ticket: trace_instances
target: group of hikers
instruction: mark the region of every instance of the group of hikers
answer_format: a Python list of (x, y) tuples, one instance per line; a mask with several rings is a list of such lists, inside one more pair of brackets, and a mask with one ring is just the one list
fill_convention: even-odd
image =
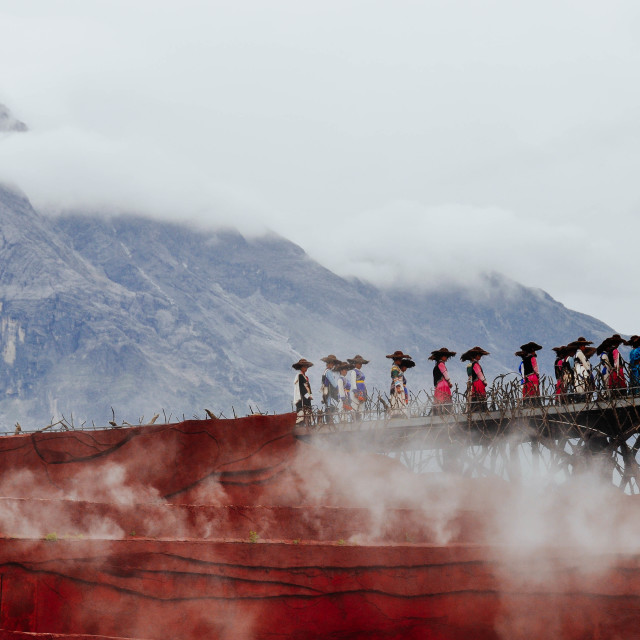
[[(556, 354), (554, 369), (556, 381), (555, 394), (557, 403), (584, 401), (599, 387), (617, 394), (625, 394), (628, 386), (636, 392), (640, 386), (640, 336), (634, 335), (627, 341), (618, 334), (614, 334), (596, 347), (592, 347), (593, 342), (581, 336), (577, 340), (552, 349)], [(321, 400), (325, 419), (332, 420), (332, 414), (351, 411), (358, 418), (368, 397), (365, 375), (361, 367), (369, 362), (359, 354), (344, 361), (331, 354), (321, 359), (326, 365), (321, 384)], [(460, 355), (461, 361), (466, 362), (467, 384), (466, 398), (469, 412), (487, 410), (487, 380), (480, 363), (481, 357), (491, 355), (478, 345)], [(390, 376), (389, 410), (397, 415), (408, 415), (409, 399), (405, 372), (416, 365), (411, 356), (399, 350), (385, 356), (392, 361)], [(519, 369), (523, 403), (532, 405), (540, 402), (540, 376), (536, 354), (544, 347), (530, 340), (514, 353), (521, 359)], [(457, 353), (443, 347), (432, 351), (428, 359), (434, 362), (433, 375), (434, 388), (432, 413), (438, 415), (451, 409), (453, 384), (445, 363)], [(297, 371), (294, 383), (294, 402), (297, 414), (297, 423), (305, 422), (310, 413), (313, 396), (307, 370), (314, 364), (303, 358), (291, 366)], [(628, 385), (623, 360), (618, 348), (622, 343), (632, 347), (629, 358), (629, 377)], [(601, 357), (595, 370), (589, 359), (596, 354)]]

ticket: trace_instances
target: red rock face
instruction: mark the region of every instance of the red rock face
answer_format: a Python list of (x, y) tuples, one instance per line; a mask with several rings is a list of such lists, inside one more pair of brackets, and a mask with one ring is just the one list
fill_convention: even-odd
[[(551, 544), (526, 553), (504, 533), (503, 521), (492, 517), (500, 503), (508, 501), (510, 488), (499, 483), (434, 480), (412, 474), (390, 458), (314, 450), (292, 437), (293, 415), (184, 423), (103, 431), (24, 435), (0, 439), (0, 577), (0, 638), (117, 638), (199, 640), (309, 639), (313, 638), (422, 639), (640, 638), (640, 562), (635, 549), (615, 553)], [(638, 513), (635, 503), (616, 496), (627, 520)]]

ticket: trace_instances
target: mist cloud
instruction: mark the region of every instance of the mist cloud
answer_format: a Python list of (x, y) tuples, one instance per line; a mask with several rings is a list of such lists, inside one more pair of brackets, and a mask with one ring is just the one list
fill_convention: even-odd
[(626, 276), (637, 267), (631, 239), (640, 231), (634, 171), (640, 159), (640, 89), (633, 80), (640, 56), (634, 32), (640, 21), (640, 7), (629, 1), (606, 7), (597, 2), (546, 1), (525, 7), (502, 0), (487, 6), (457, 1), (395, 6), (360, 2), (306, 6), (282, 0), (273, 4), (191, 2), (189, 12), (169, 2), (80, 6), (73, 2), (4, 3), (0, 11), (0, 56), (7, 61), (0, 97), (32, 131), (0, 138), (0, 179), (18, 184), (39, 208), (133, 211), (213, 225), (232, 224), (254, 234), (270, 227), (296, 241), (323, 263), (345, 274), (387, 283), (398, 279), (428, 287), (450, 279), (469, 281), (481, 270), (497, 270), (544, 289), (569, 306), (593, 314), (622, 331), (637, 332), (639, 284)]

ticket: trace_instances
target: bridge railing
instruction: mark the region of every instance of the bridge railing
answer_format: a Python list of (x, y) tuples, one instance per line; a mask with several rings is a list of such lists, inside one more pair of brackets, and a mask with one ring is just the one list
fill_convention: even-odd
[(517, 373), (512, 372), (497, 376), (487, 388), (486, 404), (472, 404), (469, 389), (453, 385), (451, 404), (443, 405), (435, 402), (434, 393), (427, 390), (409, 391), (409, 401), (406, 407), (398, 408), (393, 405), (391, 397), (387, 393), (374, 389), (367, 400), (358, 410), (343, 410), (338, 407), (316, 407), (308, 417), (308, 425), (326, 425), (353, 422), (388, 420), (397, 417), (415, 418), (439, 415), (459, 416), (490, 411), (517, 413), (525, 409), (562, 406), (569, 408), (573, 405), (583, 404), (603, 403), (622, 398), (637, 398), (640, 402), (640, 387), (620, 389), (610, 389), (598, 371), (594, 371), (593, 378), (579, 391), (572, 385), (562, 394), (556, 393), (556, 380), (543, 374), (540, 379), (540, 394), (524, 398), (521, 379)]

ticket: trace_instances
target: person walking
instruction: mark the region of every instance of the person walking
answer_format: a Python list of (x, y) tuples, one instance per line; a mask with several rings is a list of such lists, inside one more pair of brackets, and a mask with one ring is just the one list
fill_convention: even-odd
[(591, 365), (584, 352), (587, 346), (594, 344), (582, 336), (568, 345), (576, 348), (576, 352), (574, 358), (573, 381), (575, 402), (585, 402), (590, 399), (593, 389), (591, 370)]
[(537, 361), (537, 351), (541, 350), (542, 346), (532, 341), (525, 344), (521, 345), (520, 349), (523, 354), (522, 359), (523, 369), (522, 373), (523, 377), (522, 393), (523, 399), (523, 404), (540, 404), (540, 384), (539, 371)]
[(343, 415), (343, 419), (347, 418), (344, 413), (352, 411), (351, 398), (351, 386), (347, 376), (350, 366), (348, 362), (340, 362), (336, 364), (335, 368), (338, 374), (338, 390), (339, 402), (338, 409)]
[(352, 358), (346, 360), (353, 367), (349, 372), (348, 376), (351, 387), (351, 402), (357, 418), (361, 418), (361, 412), (365, 404), (368, 397), (366, 382), (366, 376), (362, 370), (362, 366), (370, 362), (358, 354)]
[(611, 373), (611, 363), (609, 357), (609, 351), (610, 345), (609, 338), (606, 338), (596, 347), (595, 352), (599, 357), (599, 361), (597, 371), (597, 375), (599, 383), (598, 386), (601, 390), (609, 390), (609, 381)]
[(293, 387), (293, 391), (294, 403), (297, 415), (296, 420), (296, 424), (303, 424), (309, 425), (311, 420), (311, 402), (313, 398), (309, 379), (306, 374), (308, 369), (313, 366), (313, 363), (303, 358), (291, 366), (298, 372), (295, 377)]
[(339, 363), (340, 359), (333, 354), (329, 355), (320, 359), (327, 365), (323, 373), (321, 381), (321, 395), (323, 407), (323, 421), (326, 423), (332, 421), (333, 415), (338, 409), (339, 400), (338, 389), (338, 374), (335, 370), (335, 365)]
[(556, 354), (554, 362), (554, 373), (556, 381), (555, 392), (556, 403), (559, 404), (566, 402), (566, 395), (568, 391), (570, 381), (567, 374), (571, 369), (566, 357), (568, 353), (568, 349), (566, 345), (551, 348)]
[(393, 414), (406, 410), (408, 403), (405, 393), (404, 375), (401, 369), (401, 362), (406, 359), (410, 360), (411, 358), (408, 354), (404, 354), (401, 350), (397, 350), (392, 354), (385, 356), (393, 361), (390, 373), (391, 378), (390, 397), (390, 406)]
[(446, 361), (457, 354), (449, 350), (445, 346), (441, 348), (433, 351), (428, 359), (436, 362), (433, 370), (434, 390), (434, 397), (432, 411), (433, 415), (441, 415), (452, 409), (452, 391), (453, 384), (450, 378), (446, 365)]
[(640, 336), (633, 334), (625, 344), (631, 347), (629, 358), (630, 375), (629, 388), (631, 394), (636, 395), (640, 393)]
[(481, 357), (491, 355), (478, 345), (462, 354), (460, 359), (464, 362), (470, 362), (467, 366), (468, 383), (467, 388), (468, 410), (472, 412), (487, 410), (487, 394), (486, 389), (487, 385), (487, 381), (479, 361)]
[(625, 395), (627, 386), (622, 357), (618, 348), (625, 341), (619, 334), (615, 334), (608, 339), (609, 345), (608, 354), (611, 370), (608, 382), (609, 389), (616, 395)]

